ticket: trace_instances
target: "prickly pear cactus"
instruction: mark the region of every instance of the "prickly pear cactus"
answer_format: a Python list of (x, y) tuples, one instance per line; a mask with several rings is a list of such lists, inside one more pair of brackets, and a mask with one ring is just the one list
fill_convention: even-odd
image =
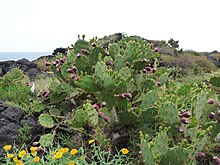
[(52, 128), (54, 126), (54, 122), (51, 116), (47, 114), (41, 114), (39, 117), (39, 121), (41, 125), (47, 128)]
[(218, 87), (220, 87), (220, 76), (219, 75), (217, 76), (218, 75), (215, 76), (210, 79), (210, 83), (215, 86)]
[(171, 148), (165, 153), (164, 153), (161, 159), (160, 164), (163, 165), (180, 165), (187, 164), (187, 161), (189, 161), (188, 155), (189, 156), (188, 152), (183, 148), (179, 146), (176, 147)]
[(44, 147), (48, 147), (52, 145), (53, 144), (54, 136), (53, 134), (46, 134), (42, 136), (41, 137), (39, 141), (41, 146)]
[(171, 124), (180, 122), (178, 115), (178, 110), (174, 104), (169, 102), (168, 102), (164, 104), (158, 109), (160, 118), (165, 122), (163, 123), (169, 123)]

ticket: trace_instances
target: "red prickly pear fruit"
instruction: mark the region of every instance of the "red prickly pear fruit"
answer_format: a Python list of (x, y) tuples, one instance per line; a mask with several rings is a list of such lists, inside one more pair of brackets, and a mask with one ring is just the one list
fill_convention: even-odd
[(153, 74), (156, 73), (157, 69), (155, 68), (153, 68), (152, 71)]
[(220, 160), (216, 155), (215, 157), (214, 155), (213, 160), (216, 165), (220, 165)]
[(56, 60), (55, 63), (58, 64), (59, 62), (59, 60)]
[(147, 73), (147, 70), (145, 69), (141, 70), (144, 72), (142, 73)]
[(75, 74), (71, 74), (71, 78), (74, 79), (78, 76)]
[(60, 68), (56, 68), (56, 72), (60, 72)]
[(212, 99), (210, 99), (206, 102), (209, 104), (214, 104), (215, 101)]
[(71, 69), (75, 72), (76, 72), (76, 68), (75, 66)]
[(184, 117), (183, 118), (182, 116), (181, 121), (183, 124), (188, 124), (189, 122), (188, 118)]
[(159, 50), (160, 49), (156, 47), (155, 49), (154, 47), (154, 52), (158, 52)]
[(144, 68), (148, 71), (151, 71), (151, 67), (147, 66)]
[(156, 82), (156, 85), (159, 86), (162, 84), (160, 82)]
[(218, 123), (220, 123), (220, 116), (218, 119)]
[(118, 98), (123, 99), (125, 98), (124, 94), (120, 94), (116, 95)]
[(73, 69), (69, 68), (67, 70), (68, 73), (74, 73)]
[(38, 148), (37, 146), (37, 152), (40, 152), (42, 149), (40, 145)]
[(128, 98), (129, 99), (133, 98), (132, 97), (132, 94), (130, 93), (124, 93), (124, 96)]
[(103, 116), (103, 118), (106, 122), (110, 123), (110, 118), (107, 116)]
[(98, 115), (103, 118), (105, 116), (103, 112), (98, 112)]
[(209, 115), (210, 120), (211, 119), (214, 119), (215, 117), (215, 113), (213, 112), (212, 111)]
[(91, 47), (96, 47), (96, 43), (93, 42), (91, 45), (93, 46)]
[(45, 64), (46, 66), (50, 66), (52, 64), (50, 62), (46, 62)]
[(144, 63), (147, 62), (147, 59), (145, 58), (140, 61)]
[(154, 43), (150, 43), (150, 47), (151, 49), (154, 48)]
[(57, 63), (55, 62), (57, 61), (53, 62), (53, 64), (55, 67)]
[(98, 112), (100, 108), (98, 104), (94, 104), (93, 106), (96, 110)]
[(112, 66), (113, 64), (113, 62), (109, 61), (107, 61), (106, 64), (108, 66)]
[(30, 82), (26, 82), (25, 84), (26, 86), (30, 86)]
[(101, 106), (102, 108), (106, 107), (107, 103), (105, 102), (101, 102)]
[(60, 60), (60, 63), (64, 63), (65, 61), (64, 57), (63, 59), (62, 57)]
[(110, 52), (109, 51), (105, 51), (105, 55), (108, 56), (110, 55)]
[(198, 154), (198, 158), (201, 159), (205, 159), (206, 158), (206, 154), (203, 152), (199, 152)]
[(185, 127), (181, 126), (180, 127), (179, 125), (178, 130), (180, 133), (184, 133), (185, 131)]
[(187, 118), (191, 116), (191, 112), (189, 110), (185, 110), (187, 111), (183, 112), (182, 116), (184, 117), (188, 117)]

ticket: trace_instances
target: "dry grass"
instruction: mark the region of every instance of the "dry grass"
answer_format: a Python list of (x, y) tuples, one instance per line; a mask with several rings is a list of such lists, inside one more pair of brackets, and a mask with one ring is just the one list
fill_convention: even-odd
[(34, 62), (39, 66), (39, 67), (41, 71), (45, 72), (49, 71), (49, 67), (44, 64), (48, 61), (47, 60), (46, 58), (42, 58)]
[(198, 56), (191, 54), (185, 53), (178, 56), (176, 57), (168, 55), (161, 55), (160, 59), (161, 59), (166, 67), (176, 67), (186, 69), (195, 69), (195, 68), (203, 71), (206, 72), (210, 73), (212, 71), (216, 71), (217, 69), (217, 67), (205, 57), (203, 56)]

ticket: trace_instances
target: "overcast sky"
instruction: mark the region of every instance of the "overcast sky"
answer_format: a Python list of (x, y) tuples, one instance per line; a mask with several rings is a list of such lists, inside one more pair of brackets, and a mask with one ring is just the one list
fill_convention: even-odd
[(96, 36), (101, 37), (118, 32), (122, 32), (128, 35), (138, 35), (146, 39), (165, 40), (172, 38), (179, 40), (181, 49), (187, 50), (191, 49), (197, 51), (211, 51), (216, 50), (220, 51), (220, 24), (219, 22), (220, 12), (219, 8), (220, 4), (220, 0), (0, 0), (0, 52), (16, 52), (20, 51), (25, 52), (51, 52), (58, 47), (65, 47), (69, 46), (75, 42), (78, 34), (86, 34), (86, 40)]

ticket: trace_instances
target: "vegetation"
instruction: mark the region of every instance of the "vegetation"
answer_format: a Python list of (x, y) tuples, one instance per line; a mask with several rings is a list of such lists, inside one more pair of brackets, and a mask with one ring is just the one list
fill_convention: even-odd
[[(27, 101), (33, 93), (27, 94), (27, 98), (18, 102), (16, 97), (9, 100), (30, 109), (27, 113), (37, 116), (39, 123), (50, 131), (35, 142), (42, 152), (31, 153), (32, 149), (22, 148), (10, 152), (13, 156), (5, 155), (5, 164), (12, 162), (31, 164), (35, 163), (66, 164), (120, 164), (143, 164), (152, 165), (159, 164), (164, 165), (201, 164), (218, 163), (220, 159), (217, 150), (218, 146), (220, 129), (219, 127), (220, 117), (218, 112), (220, 99), (218, 92), (220, 85), (220, 76), (216, 67), (204, 58), (200, 56), (184, 54), (179, 54), (175, 57), (168, 56), (161, 56), (160, 49), (147, 41), (136, 37), (123, 37), (117, 41), (111, 37), (109, 42), (95, 38), (87, 42), (84, 35), (68, 50), (68, 55), (59, 54), (53, 60), (45, 64), (52, 72), (48, 85), (42, 85), (42, 90), (38, 89), (31, 103)], [(208, 80), (197, 77), (202, 82), (190, 81), (182, 81), (184, 76), (204, 74)], [(177, 42), (172, 39), (168, 43), (169, 47), (176, 50), (179, 46)], [(7, 82), (1, 86), (6, 88), (9, 81), (12, 85), (17, 80), (12, 77), (8, 81), (4, 75), (3, 80)], [(172, 62), (171, 68), (160, 65), (160, 57), (164, 63)], [(79, 155), (71, 154), (72, 149), (76, 149)], [(51, 160), (47, 157), (53, 153)], [(4, 150), (9, 154), (9, 148)], [(13, 75), (13, 71), (6, 76)], [(5, 100), (9, 98), (7, 92)], [(24, 155), (31, 157), (27, 159)], [(189, 71), (184, 74), (185, 70)]]

